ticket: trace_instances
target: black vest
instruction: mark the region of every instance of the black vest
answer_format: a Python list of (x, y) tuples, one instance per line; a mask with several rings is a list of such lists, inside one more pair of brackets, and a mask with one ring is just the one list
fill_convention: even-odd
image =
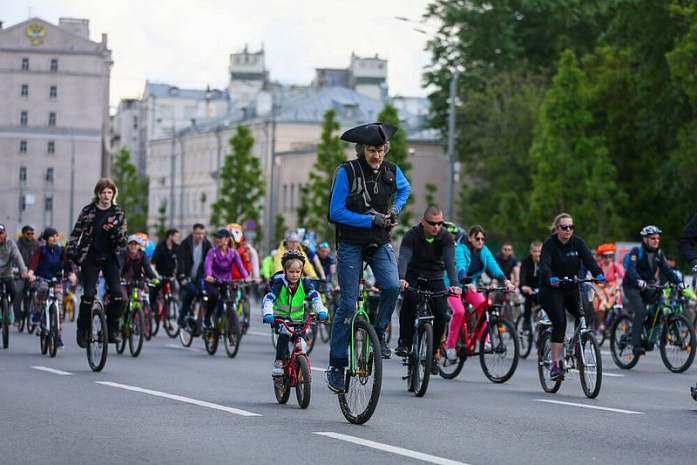
[[(348, 164), (352, 163), (355, 169), (360, 169), (370, 198), (370, 207), (379, 213), (387, 214), (390, 199), (396, 191), (396, 165), (389, 162), (383, 162), (377, 173), (374, 173), (372, 167), (361, 157), (347, 162), (343, 165), (347, 175), (349, 187), (353, 185), (354, 178), (353, 171)], [(337, 242), (347, 242), (361, 244), (376, 243), (382, 245), (391, 241), (389, 231), (383, 228), (370, 227), (370, 229), (355, 227), (343, 224), (336, 223)], [(385, 171), (392, 171), (392, 176), (385, 175)], [(391, 183), (387, 180), (391, 178)]]

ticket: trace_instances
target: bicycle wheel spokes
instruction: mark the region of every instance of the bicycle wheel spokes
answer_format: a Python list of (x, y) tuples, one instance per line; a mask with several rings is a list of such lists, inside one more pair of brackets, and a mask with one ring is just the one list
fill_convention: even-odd
[(582, 387), (585, 395), (589, 398), (595, 398), (599, 394), (602, 381), (602, 362), (599, 345), (596, 339), (590, 332), (585, 332), (581, 338), (581, 347), (582, 345), (581, 357), (578, 361), (578, 365)]
[(550, 393), (554, 393), (558, 391), (561, 385), (561, 381), (551, 381), (551, 371), (553, 364), (551, 353), (551, 333), (546, 331), (541, 334), (538, 345), (538, 373), (541, 385), (544, 391)]
[(431, 324), (425, 324), (421, 323), (418, 328), (416, 347), (416, 354), (412, 354), (412, 380), (411, 387), (417, 397), (421, 397), (425, 395), (429, 382), (432, 362), (433, 358), (432, 349), (433, 330)]
[(353, 347), (349, 346), (349, 367), (346, 373), (345, 392), (337, 397), (343, 414), (348, 421), (355, 424), (362, 424), (368, 421), (374, 412), (378, 402), (381, 388), (382, 374), (382, 358), (378, 355), (379, 343), (376, 333), (369, 323), (361, 319), (355, 319), (354, 324)]
[(176, 338), (179, 332), (179, 327), (177, 323), (178, 316), (179, 312), (179, 308), (178, 303), (175, 298), (169, 298), (164, 301), (165, 309), (164, 320), (162, 323), (164, 327), (166, 332), (170, 338)]
[(520, 357), (524, 359), (528, 357), (532, 349), (533, 343), (533, 334), (532, 327), (526, 330), (524, 326), (524, 314), (520, 313), (515, 321), (516, 325), (516, 329), (519, 336), (520, 342)]
[(633, 356), (633, 345), (631, 344), (632, 332), (632, 317), (628, 315), (621, 315), (614, 323), (610, 330), (610, 347), (613, 360), (617, 366), (623, 369), (631, 369), (638, 363), (639, 357)]
[(59, 319), (57, 306), (55, 304), (51, 304), (49, 311), (49, 325), (48, 345), (49, 353), (50, 357), (55, 357), (57, 353), (58, 345), (59, 325), (58, 321)]
[(141, 351), (143, 345), (145, 320), (142, 308), (138, 308), (132, 313), (131, 322), (128, 340), (130, 353), (134, 357), (138, 357)]
[(685, 372), (691, 365), (695, 356), (695, 333), (688, 319), (683, 315), (670, 315), (667, 323), (662, 328), (659, 346), (662, 360), (665, 366), (672, 372)]
[(239, 348), (241, 337), (241, 330), (240, 323), (238, 319), (238, 314), (232, 309), (227, 309), (224, 319), (224, 335), (223, 333), (225, 347), (228, 357), (232, 358), (236, 356)]
[(97, 372), (102, 370), (106, 363), (108, 352), (108, 345), (106, 320), (103, 309), (103, 305), (100, 301), (96, 301), (92, 309), (91, 318), (86, 351), (89, 365), (92, 370)]
[(520, 354), (519, 339), (514, 327), (507, 319), (499, 318), (492, 318), (488, 325), (487, 331), (480, 341), (480, 363), (486, 377), (493, 382), (497, 383), (501, 383), (505, 382), (511, 378), (516, 370)]

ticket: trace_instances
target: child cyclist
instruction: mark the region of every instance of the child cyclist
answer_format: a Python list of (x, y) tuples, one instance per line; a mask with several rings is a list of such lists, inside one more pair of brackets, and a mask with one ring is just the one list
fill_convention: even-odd
[[(312, 303), (313, 310), (317, 313), (320, 320), (325, 321), (328, 316), (327, 310), (322, 303), (320, 296), (308, 279), (302, 277), (302, 273), (305, 262), (305, 256), (297, 250), (291, 249), (284, 253), (281, 259), (282, 269), (271, 278), (270, 289), (263, 299), (263, 323), (273, 324), (275, 316), (280, 317), (292, 322), (300, 322), (305, 321), (304, 301), (309, 298)], [(290, 335), (282, 325), (278, 329), (279, 334), (276, 349), (276, 358), (273, 365), (272, 376), (277, 377), (282, 376), (284, 363), (289, 357), (289, 347)]]

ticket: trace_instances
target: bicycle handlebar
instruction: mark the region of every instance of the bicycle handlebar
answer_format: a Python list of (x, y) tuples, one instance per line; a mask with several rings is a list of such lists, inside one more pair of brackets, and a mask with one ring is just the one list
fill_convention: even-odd
[(487, 294), (487, 295), (494, 292), (497, 292), (512, 293), (516, 291), (512, 290), (508, 290), (505, 286), (495, 287), (489, 287), (477, 286), (476, 289), (477, 292)]
[(296, 334), (303, 335), (310, 326), (313, 321), (316, 321), (322, 323), (327, 323), (318, 319), (319, 318), (312, 314), (311, 314), (308, 319), (303, 322), (289, 322), (283, 318), (275, 317), (274, 321), (271, 326), (283, 325), (291, 334)]
[(413, 287), (409, 287), (404, 290), (406, 292), (412, 292), (416, 294), (424, 296), (428, 298), (442, 297), (445, 296), (451, 296), (458, 295), (449, 291), (450, 290), (436, 291), (425, 290), (418, 288)]

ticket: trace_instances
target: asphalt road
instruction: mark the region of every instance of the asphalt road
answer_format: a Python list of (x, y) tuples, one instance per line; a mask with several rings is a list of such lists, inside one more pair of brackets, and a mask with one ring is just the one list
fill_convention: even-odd
[(75, 346), (73, 323), (67, 323), (63, 334), (67, 345), (54, 359), (40, 355), (38, 337), (11, 331), (9, 348), (0, 351), (0, 464), (195, 464), (372, 464), (465, 463), (478, 465), (556, 462), (567, 464), (608, 463), (692, 463), (695, 457), (697, 405), (689, 396), (689, 387), (696, 382), (695, 367), (684, 374), (670, 374), (662, 365), (658, 351), (647, 354), (632, 371), (619, 370), (611, 361), (607, 342), (603, 347), (604, 377), (600, 396), (592, 401), (583, 395), (577, 374), (567, 379), (557, 394), (545, 394), (540, 388), (534, 359), (522, 360), (512, 380), (499, 386), (486, 380), (477, 359), (470, 359), (456, 380), (433, 379), (424, 399), (407, 392), (400, 358), (386, 361), (381, 398), (375, 416), (361, 427), (345, 422), (335, 397), (325, 386), (324, 373), (328, 359), (328, 345), (319, 343), (311, 355), (313, 368), (312, 402), (306, 411), (298, 408), (294, 392), (286, 405), (276, 404), (270, 375), (274, 353), (268, 327), (255, 318), (236, 358), (228, 359), (222, 346), (214, 357), (207, 354), (200, 338), (188, 350), (162, 332), (146, 343), (139, 358), (116, 354), (112, 344), (104, 372), (94, 373), (89, 369), (84, 351)]

